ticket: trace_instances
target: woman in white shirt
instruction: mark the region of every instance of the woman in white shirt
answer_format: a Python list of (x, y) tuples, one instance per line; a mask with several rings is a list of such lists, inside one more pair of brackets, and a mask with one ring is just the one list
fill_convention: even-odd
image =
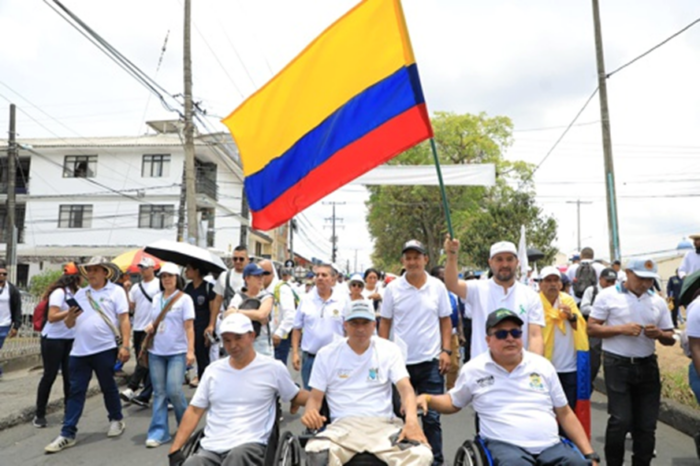
[(65, 302), (73, 297), (81, 285), (82, 279), (76, 265), (71, 263), (64, 267), (64, 274), (48, 288), (41, 300), (48, 300), (48, 308), (45, 322), (41, 332), (41, 354), (44, 372), (38, 386), (36, 408), (33, 425), (38, 428), (47, 427), (46, 410), (52, 387), (60, 369), (63, 381), (64, 401), (68, 399), (70, 392), (69, 365), (69, 359), (75, 335), (75, 329), (66, 327), (64, 321), (71, 307)]
[(375, 313), (378, 313), (381, 302), (383, 298), (383, 289), (380, 284), (379, 278), (380, 276), (380, 272), (373, 268), (368, 268), (364, 274), (364, 287), (362, 294), (364, 297), (372, 301)]
[[(148, 363), (150, 376), (154, 391), (152, 417), (147, 436), (146, 447), (154, 448), (171, 440), (168, 421), (168, 400), (173, 404), (178, 426), (188, 405), (182, 388), (186, 367), (193, 364), (195, 360), (194, 347), (194, 305), (190, 296), (181, 291), (179, 278), (180, 268), (171, 262), (161, 265), (160, 278), (162, 291), (154, 296), (150, 323), (145, 329), (147, 333), (153, 334), (152, 344), (148, 347)], [(161, 319), (159, 318), (163, 310), (167, 311)]]

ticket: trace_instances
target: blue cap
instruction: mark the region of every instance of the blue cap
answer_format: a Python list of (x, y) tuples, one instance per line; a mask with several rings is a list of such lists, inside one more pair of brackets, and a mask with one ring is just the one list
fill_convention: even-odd
[(265, 275), (270, 273), (263, 269), (256, 263), (250, 263), (244, 268), (243, 273), (243, 277), (254, 276), (260, 276)]
[(345, 317), (346, 322), (347, 321), (355, 319), (364, 319), (372, 321), (376, 321), (375, 315), (371, 306), (367, 301), (363, 300), (359, 300), (357, 301), (352, 301), (350, 305), (350, 309)]
[(658, 279), (658, 269), (657, 265), (654, 260), (649, 258), (643, 257), (639, 258), (630, 259), (624, 269), (632, 271), (636, 275), (641, 278), (651, 278)]

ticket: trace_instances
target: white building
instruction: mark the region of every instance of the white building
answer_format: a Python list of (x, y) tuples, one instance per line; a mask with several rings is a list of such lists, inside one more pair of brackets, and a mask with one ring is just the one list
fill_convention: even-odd
[[(184, 155), (184, 151), (177, 122), (149, 122), (156, 134), (134, 137), (39, 139), (18, 140), (20, 162), (17, 175), (17, 222), (19, 233), (17, 283), (26, 283), (28, 277), (47, 268), (59, 268), (63, 263), (99, 254), (112, 257), (131, 249), (141, 247), (159, 239), (177, 239)], [(228, 134), (201, 135), (195, 138), (197, 208), (200, 221), (200, 242), (226, 258), (242, 240), (248, 244), (247, 234), (241, 239), (242, 229), (248, 226), (247, 215), (242, 216), (242, 174), (236, 148)], [(7, 182), (6, 157), (0, 167), (0, 182), (3, 186), (0, 197), (0, 225), (5, 225)], [(5, 248), (5, 239), (1, 238), (0, 250)]]

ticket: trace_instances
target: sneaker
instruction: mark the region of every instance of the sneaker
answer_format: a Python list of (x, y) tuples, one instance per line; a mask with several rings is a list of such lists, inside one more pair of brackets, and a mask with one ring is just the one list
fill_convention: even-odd
[(114, 420), (110, 422), (109, 431), (108, 429), (107, 437), (115, 437), (119, 436), (124, 432), (125, 428), (125, 423), (122, 419), (118, 421)]
[(132, 402), (135, 397), (135, 395), (134, 391), (129, 388), (126, 389), (120, 392), (120, 397), (123, 401), (128, 402)]
[(35, 416), (32, 423), (34, 427), (39, 428), (46, 428), (47, 426), (47, 421), (45, 417), (37, 417)]
[(147, 439), (145, 443), (145, 446), (148, 448), (156, 448), (160, 446), (161, 444), (162, 443), (154, 439)]
[(149, 407), (149, 401), (143, 399), (138, 397), (134, 397), (133, 399), (132, 397), (131, 403), (142, 407), (147, 408)]
[(45, 447), (45, 453), (56, 453), (73, 446), (77, 443), (75, 438), (70, 438), (64, 437), (59, 435), (55, 440)]
[(172, 403), (168, 402), (167, 404), (167, 408), (170, 412), (171, 411), (174, 409), (174, 405)]

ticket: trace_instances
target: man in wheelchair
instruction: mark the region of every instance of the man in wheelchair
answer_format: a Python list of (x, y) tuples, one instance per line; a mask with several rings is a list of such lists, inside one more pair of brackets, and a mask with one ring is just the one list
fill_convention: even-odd
[[(171, 465), (200, 466), (263, 466), (269, 437), (275, 422), (277, 398), (304, 406), (309, 392), (297, 388), (285, 366), (271, 357), (256, 354), (253, 345), (256, 338), (251, 319), (237, 312), (225, 318), (221, 324), (220, 330), (224, 347), (230, 356), (216, 361), (208, 366), (180, 424), (169, 455)], [(198, 453), (186, 459), (181, 449), (197, 426), (202, 416), (208, 410), (206, 424)], [(269, 445), (273, 450), (277, 445)]]
[[(311, 390), (301, 422), (309, 429), (320, 430), (328, 421), (320, 412), (325, 395), (332, 423), (323, 431), (308, 441), (305, 448), (308, 466), (324, 465), (337, 466), (348, 463), (356, 454), (367, 452), (390, 465), (417, 466), (430, 466), (433, 456), (417, 419), (415, 395), (399, 347), (393, 342), (374, 336), (376, 324), (374, 311), (365, 301), (356, 301), (351, 304), (344, 323), (347, 338), (339, 339), (318, 351), (310, 379)], [(392, 383), (397, 387), (405, 414), (405, 424), (395, 417), (392, 400)]]
[[(454, 388), (444, 395), (420, 395), (417, 399), (418, 406), (425, 410), (429, 407), (443, 414), (457, 413), (471, 402), (478, 417), (480, 435), (496, 466), (501, 465), (597, 465), (600, 459), (591, 446), (583, 427), (569, 406), (556, 372), (551, 363), (543, 357), (523, 350), (521, 335), (523, 322), (515, 313), (505, 309), (499, 309), (489, 314), (486, 324), (486, 339), (489, 350), (464, 365)], [(558, 434), (557, 420), (569, 438), (578, 448), (580, 452), (563, 443)]]

